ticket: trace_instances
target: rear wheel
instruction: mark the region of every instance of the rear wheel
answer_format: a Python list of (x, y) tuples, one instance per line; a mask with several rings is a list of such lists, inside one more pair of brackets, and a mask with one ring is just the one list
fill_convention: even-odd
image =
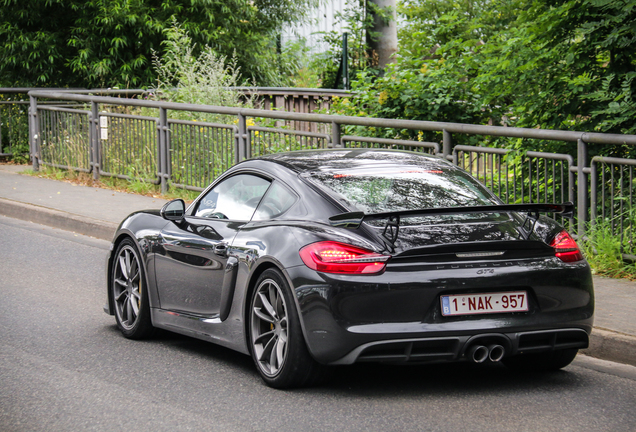
[(151, 322), (148, 295), (145, 285), (145, 275), (140, 256), (134, 243), (131, 239), (125, 239), (118, 247), (113, 263), (111, 277), (111, 290), (114, 306), (117, 326), (125, 337), (133, 339), (139, 339), (149, 336), (153, 330)]
[(271, 387), (282, 389), (314, 385), (323, 378), (326, 368), (315, 361), (309, 353), (302, 333), (297, 312), (295, 307), (290, 288), (278, 270), (268, 269), (259, 278), (251, 298), (249, 316), (249, 338), (252, 357), (264, 382)]
[(531, 372), (541, 372), (556, 371), (569, 365), (574, 359), (578, 353), (578, 349), (566, 349), (542, 353), (532, 354), (524, 354), (502, 359), (504, 365), (513, 370), (522, 372), (526, 371)]

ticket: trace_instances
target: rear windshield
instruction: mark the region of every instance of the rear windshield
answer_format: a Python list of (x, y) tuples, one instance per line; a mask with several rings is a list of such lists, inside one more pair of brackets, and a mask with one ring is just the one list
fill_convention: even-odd
[(367, 213), (434, 208), (488, 205), (499, 204), (495, 197), (476, 180), (462, 171), (451, 168), (422, 169), (414, 167), (376, 168), (344, 172), (314, 172), (309, 176), (312, 180), (333, 191), (339, 199), (349, 206)]

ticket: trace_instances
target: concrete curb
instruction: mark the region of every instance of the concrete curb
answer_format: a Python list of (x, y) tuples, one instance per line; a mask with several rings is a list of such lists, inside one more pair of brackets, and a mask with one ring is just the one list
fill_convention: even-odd
[[(0, 215), (29, 221), (105, 240), (111, 241), (117, 228), (116, 224), (110, 222), (98, 220), (36, 205), (9, 200), (4, 198), (0, 198)], [(601, 328), (594, 327), (588, 348), (580, 352), (585, 355), (605, 360), (636, 366), (636, 337)]]
[(602, 359), (636, 366), (636, 337), (608, 330), (594, 327), (590, 339), (590, 347), (580, 352), (586, 355)]
[(84, 216), (80, 216), (65, 212), (31, 204), (27, 204), (3, 198), (0, 198), (0, 214), (10, 217), (32, 222), (89, 236), (104, 240), (112, 240), (114, 234), (117, 228), (116, 224), (109, 222), (92, 219)]

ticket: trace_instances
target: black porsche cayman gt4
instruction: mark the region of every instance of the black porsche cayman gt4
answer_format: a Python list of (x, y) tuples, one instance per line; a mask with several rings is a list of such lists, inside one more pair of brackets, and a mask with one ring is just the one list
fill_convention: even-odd
[(464, 361), (499, 362), (519, 370), (555, 370), (570, 364), (579, 349), (587, 347), (592, 326), (594, 303), (591, 272), (574, 239), (550, 215), (569, 216), (573, 204), (505, 204), (469, 174), (441, 158), (410, 152), (360, 149), (280, 153), (239, 163), (217, 178), (187, 209), (182, 199), (169, 202), (162, 209), (133, 213), (122, 222), (114, 237), (107, 265), (108, 284), (106, 312), (115, 316), (118, 327), (127, 338), (143, 338), (160, 328), (209, 341), (251, 355), (264, 382), (275, 388), (308, 386), (320, 380), (331, 366), (365, 362), (416, 363)]

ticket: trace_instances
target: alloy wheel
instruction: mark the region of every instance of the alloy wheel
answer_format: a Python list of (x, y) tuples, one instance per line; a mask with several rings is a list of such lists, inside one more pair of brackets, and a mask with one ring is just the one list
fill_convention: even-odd
[(257, 288), (252, 301), (251, 314), (251, 330), (252, 346), (258, 366), (265, 375), (270, 377), (277, 375), (285, 363), (287, 357), (288, 337), (288, 327), (287, 306), (280, 286), (273, 279), (264, 279)]
[(137, 321), (141, 309), (142, 291), (142, 283), (139, 259), (135, 250), (129, 244), (121, 248), (114, 264), (113, 285), (113, 296), (116, 315), (122, 327), (126, 330), (131, 330)]

